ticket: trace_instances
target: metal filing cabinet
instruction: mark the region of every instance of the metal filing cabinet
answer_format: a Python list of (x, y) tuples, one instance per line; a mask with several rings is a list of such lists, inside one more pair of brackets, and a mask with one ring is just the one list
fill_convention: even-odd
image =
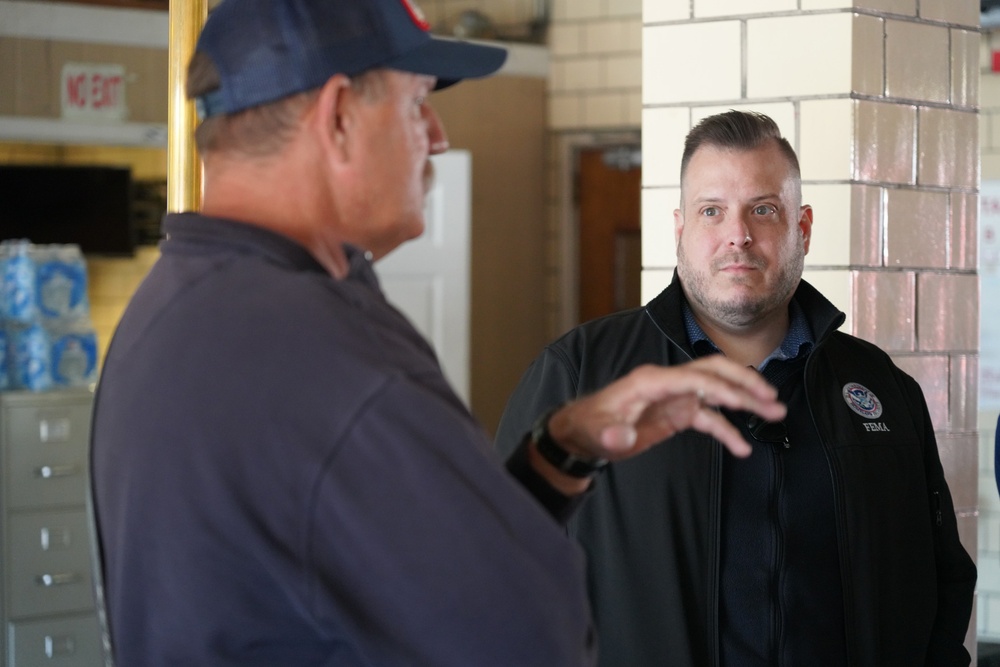
[(0, 492), (0, 535), (3, 544), (0, 592), (3, 627), (1, 656), (6, 667), (98, 667), (103, 664), (99, 628), (93, 595), (91, 562), (85, 494), (88, 469), (88, 447), (93, 394), (86, 389), (45, 392), (0, 392)]

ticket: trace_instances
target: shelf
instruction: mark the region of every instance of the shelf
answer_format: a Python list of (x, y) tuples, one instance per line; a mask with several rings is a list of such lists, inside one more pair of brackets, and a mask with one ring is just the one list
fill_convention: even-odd
[(0, 141), (33, 143), (134, 146), (166, 148), (167, 142), (167, 124), (122, 123), (118, 124), (91, 124), (55, 119), (47, 119), (24, 117), (0, 116)]

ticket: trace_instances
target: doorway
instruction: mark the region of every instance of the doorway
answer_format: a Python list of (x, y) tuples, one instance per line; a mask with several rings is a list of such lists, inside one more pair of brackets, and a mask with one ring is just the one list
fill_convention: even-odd
[(577, 322), (583, 322), (614, 312), (641, 305), (640, 287), (641, 281), (641, 153), (638, 145), (622, 144), (612, 146), (590, 147), (577, 151), (577, 174), (575, 187), (577, 204), (577, 285), (578, 295)]

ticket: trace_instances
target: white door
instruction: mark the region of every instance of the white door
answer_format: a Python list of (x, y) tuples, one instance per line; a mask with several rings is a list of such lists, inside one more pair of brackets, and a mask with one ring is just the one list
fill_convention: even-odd
[(446, 376), (458, 395), (468, 406), (469, 398), (470, 277), (471, 177), (471, 156), (469, 152), (455, 150), (432, 157), (435, 169), (435, 184), (427, 198), (425, 214), (426, 226), (424, 234), (419, 238), (404, 244), (375, 264), (375, 268), (387, 298), (403, 312), (433, 345)]

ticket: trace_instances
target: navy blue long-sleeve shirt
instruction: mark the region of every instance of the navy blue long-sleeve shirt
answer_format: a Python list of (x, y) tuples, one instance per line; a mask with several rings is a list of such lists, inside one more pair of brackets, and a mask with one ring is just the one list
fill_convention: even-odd
[(593, 664), (595, 651), (580, 550), (554, 520), (504, 469), (491, 450), (488, 438), (447, 384), (428, 344), (384, 298), (367, 259), (352, 251), (350, 277), (335, 281), (301, 247), (278, 235), (239, 223), (184, 214), (168, 216), (161, 257), (134, 297), (111, 344), (96, 398), (92, 465), (111, 634), (119, 666), (195, 665), (272, 666), (575, 666)]

